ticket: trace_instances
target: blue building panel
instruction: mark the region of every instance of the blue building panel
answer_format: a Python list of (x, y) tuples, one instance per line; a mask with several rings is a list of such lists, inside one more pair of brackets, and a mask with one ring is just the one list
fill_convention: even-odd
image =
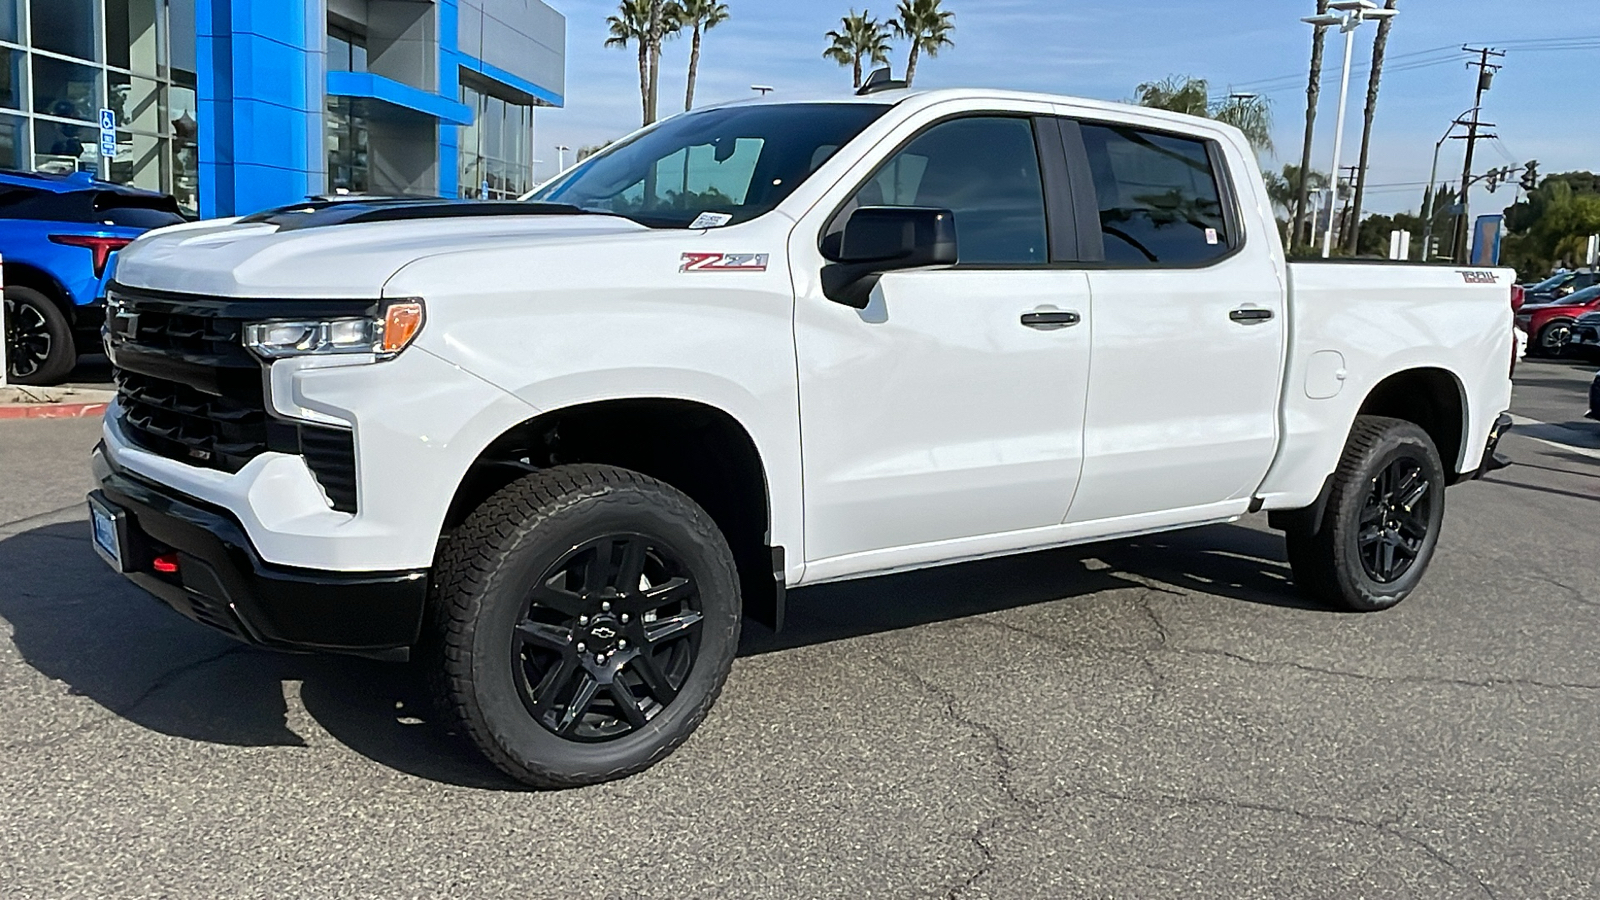
[[(437, 121), (437, 193), (454, 197), (459, 191), (459, 126), (471, 124), (473, 110), (461, 102), (460, 71), (465, 70), (553, 106), (563, 105), (564, 84), (552, 89), (487, 63), (458, 48), (461, 0), (434, 0), (437, 47), (436, 90), (428, 90), (370, 72), (325, 72), (326, 0), (195, 0), (197, 108), (199, 139), (200, 212), (204, 216), (242, 215), (326, 192), (324, 118), (329, 96), (361, 98)], [(560, 24), (560, 16), (541, 5), (545, 15)], [(475, 14), (483, 5), (474, 1)]]

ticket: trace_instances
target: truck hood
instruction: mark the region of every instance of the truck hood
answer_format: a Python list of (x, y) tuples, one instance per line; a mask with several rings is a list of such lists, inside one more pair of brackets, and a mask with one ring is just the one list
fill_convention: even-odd
[(378, 297), (383, 286), (396, 271), (417, 259), (454, 251), (508, 244), (539, 244), (650, 230), (623, 217), (582, 213), (572, 208), (528, 203), (483, 203), (468, 201), (346, 202), (333, 204), (314, 202), (237, 219), (195, 223), (151, 232), (118, 253), (114, 280), (129, 287), (205, 295), (283, 299), (369, 299)]

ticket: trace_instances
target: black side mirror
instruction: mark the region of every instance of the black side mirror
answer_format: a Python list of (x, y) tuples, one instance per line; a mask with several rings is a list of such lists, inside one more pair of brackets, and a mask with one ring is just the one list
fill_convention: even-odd
[(958, 258), (954, 216), (950, 210), (904, 207), (861, 207), (851, 215), (837, 244), (827, 255), (833, 264), (824, 267), (821, 273), (823, 293), (831, 300), (858, 309), (865, 308), (880, 275), (892, 271), (955, 264)]

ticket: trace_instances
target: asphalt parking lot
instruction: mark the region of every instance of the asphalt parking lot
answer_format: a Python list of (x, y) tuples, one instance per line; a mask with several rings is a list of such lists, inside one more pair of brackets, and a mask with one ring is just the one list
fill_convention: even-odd
[(1592, 366), (1526, 362), (1518, 371), (1519, 431), (1503, 447), (1519, 465), (1450, 491), (1445, 538), (1424, 587), (1401, 607), (1375, 616), (1334, 613), (1302, 602), (1290, 584), (1281, 538), (1261, 520), (796, 591), (784, 635), (751, 633), (724, 696), (701, 731), (660, 767), (620, 783), (554, 794), (521, 791), (431, 722), (420, 675), (410, 666), (273, 654), (243, 647), (167, 611), (113, 575), (90, 551), (82, 502), (96, 422), (0, 422), (0, 892), (4, 897), (1357, 897), (1569, 897), (1600, 894), (1600, 658), (1600, 424), (1580, 418)]

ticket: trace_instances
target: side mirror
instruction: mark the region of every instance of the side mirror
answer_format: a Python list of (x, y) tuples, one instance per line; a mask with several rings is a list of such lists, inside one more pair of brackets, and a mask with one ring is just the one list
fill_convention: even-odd
[(836, 248), (826, 255), (833, 262), (821, 271), (823, 293), (831, 300), (858, 309), (866, 308), (879, 276), (891, 271), (955, 264), (958, 258), (954, 214), (949, 210), (907, 207), (863, 207), (855, 211), (848, 220)]

